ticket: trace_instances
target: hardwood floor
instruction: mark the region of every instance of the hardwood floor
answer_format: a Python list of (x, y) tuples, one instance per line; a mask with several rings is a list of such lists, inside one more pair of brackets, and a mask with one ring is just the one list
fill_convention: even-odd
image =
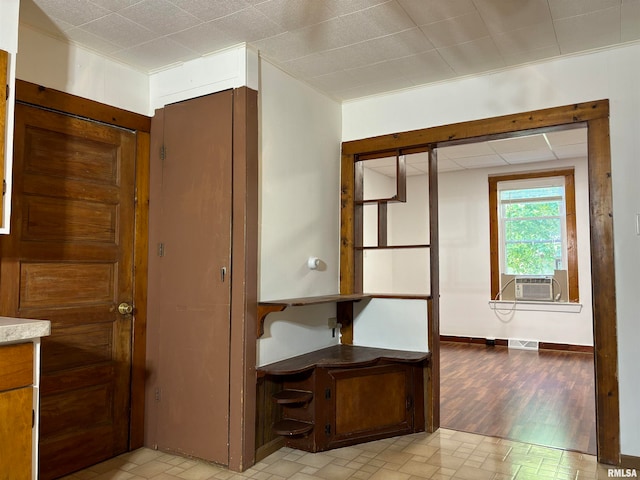
[(449, 429), (480, 434), (592, 454), (596, 454), (595, 403), (593, 354), (551, 350), (529, 351), (460, 343), (441, 342), (441, 426)]

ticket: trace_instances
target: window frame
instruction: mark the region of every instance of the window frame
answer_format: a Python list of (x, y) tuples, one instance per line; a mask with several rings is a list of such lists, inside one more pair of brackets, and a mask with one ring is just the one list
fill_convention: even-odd
[(566, 248), (568, 283), (568, 301), (572, 303), (579, 303), (578, 268), (575, 196), (575, 180), (573, 168), (559, 170), (537, 171), (509, 174), (490, 175), (488, 179), (489, 187), (490, 254), (491, 278), (491, 299), (496, 298), (500, 291), (501, 255), (499, 208), (500, 204), (498, 196), (498, 183), (522, 180), (532, 180), (553, 177), (564, 177), (565, 189), (565, 208)]

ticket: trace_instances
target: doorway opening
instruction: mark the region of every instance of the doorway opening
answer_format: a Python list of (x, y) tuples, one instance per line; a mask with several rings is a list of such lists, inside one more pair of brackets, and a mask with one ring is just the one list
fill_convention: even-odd
[(353, 194), (355, 165), (359, 159), (371, 160), (391, 154), (399, 155), (429, 151), (430, 235), (430, 292), (428, 328), (428, 346), (432, 354), (427, 391), (427, 430), (434, 431), (441, 426), (440, 395), (440, 335), (441, 331), (438, 235), (439, 224), (437, 202), (438, 189), (436, 148), (441, 147), (511, 137), (518, 137), (532, 133), (545, 133), (581, 125), (586, 125), (588, 150), (587, 171), (589, 198), (589, 223), (591, 252), (599, 252), (591, 255), (591, 277), (593, 301), (593, 328), (597, 424), (597, 448), (598, 460), (603, 463), (620, 464), (618, 388), (616, 375), (617, 359), (615, 293), (612, 234), (609, 129), (609, 101), (604, 100), (431, 128), (387, 135), (343, 143), (342, 176), (342, 196), (341, 293), (355, 293), (362, 287), (362, 277), (357, 278), (362, 269), (361, 256), (354, 242), (356, 226), (360, 225)]

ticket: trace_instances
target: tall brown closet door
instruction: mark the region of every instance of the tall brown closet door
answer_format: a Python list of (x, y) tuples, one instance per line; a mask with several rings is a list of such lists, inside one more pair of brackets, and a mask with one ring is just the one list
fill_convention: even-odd
[(181, 453), (226, 465), (229, 461), (229, 404), (231, 245), (233, 91), (226, 91), (170, 105), (156, 115), (152, 131), (152, 149), (163, 142), (163, 159), (151, 160), (150, 257), (147, 397), (147, 442), (161, 450)]

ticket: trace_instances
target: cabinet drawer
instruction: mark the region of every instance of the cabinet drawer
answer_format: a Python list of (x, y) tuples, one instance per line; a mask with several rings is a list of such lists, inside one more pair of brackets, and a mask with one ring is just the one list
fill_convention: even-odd
[(8, 390), (32, 385), (33, 381), (33, 343), (30, 342), (26, 343), (0, 346), (0, 391)]

